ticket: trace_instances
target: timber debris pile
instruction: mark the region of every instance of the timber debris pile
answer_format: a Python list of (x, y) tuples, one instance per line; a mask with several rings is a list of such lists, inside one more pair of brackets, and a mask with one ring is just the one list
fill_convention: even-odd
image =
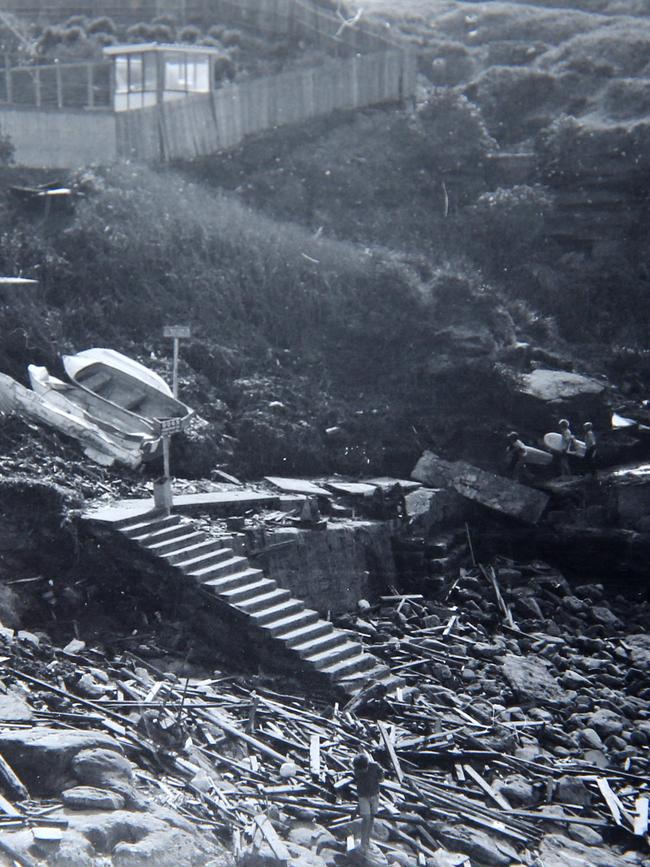
[[(41, 635), (1, 628), (2, 675), (0, 753), (2, 851), (19, 864), (94, 863), (108, 856), (114, 864), (294, 864), (511, 865), (616, 865), (648, 863), (648, 805), (650, 797), (650, 640), (644, 632), (649, 605), (609, 598), (601, 584), (571, 585), (547, 564), (501, 561), (496, 567), (464, 567), (431, 598), (393, 591), (339, 620), (389, 665), (398, 685), (391, 691), (371, 685), (351, 699), (286, 695), (280, 683), (259, 676), (245, 679), (177, 664), (166, 671), (150, 646), (134, 643), (132, 652), (73, 640), (60, 650)], [(352, 766), (358, 752), (367, 752), (385, 772), (370, 850), (361, 853)]]

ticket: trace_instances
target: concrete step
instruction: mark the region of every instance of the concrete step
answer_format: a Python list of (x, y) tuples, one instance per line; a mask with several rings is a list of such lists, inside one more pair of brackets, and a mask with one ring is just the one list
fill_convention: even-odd
[(332, 628), (332, 629), (325, 633), (319, 632), (315, 636), (309, 635), (308, 639), (292, 645), (291, 649), (298, 653), (301, 658), (307, 657), (311, 654), (331, 648), (341, 644), (347, 640), (346, 636)]
[(248, 558), (237, 555), (214, 564), (199, 568), (188, 570), (186, 572), (202, 581), (213, 578), (222, 577), (240, 572), (246, 569), (249, 564)]
[[(156, 544), (172, 540), (187, 535), (192, 527), (184, 522), (180, 522), (176, 524), (149, 532), (141, 532), (129, 537), (133, 541), (145, 547), (150, 547)], [(206, 537), (202, 534), (203, 538)]]
[(360, 655), (361, 647), (357, 642), (344, 641), (339, 645), (316, 652), (306, 658), (306, 662), (318, 669), (322, 670), (344, 660), (349, 660)]
[(162, 557), (179, 550), (189, 545), (197, 544), (205, 539), (205, 535), (197, 531), (191, 531), (169, 540), (155, 542), (149, 545), (142, 545), (151, 552), (158, 556)]
[(277, 588), (277, 581), (263, 577), (259, 580), (252, 580), (248, 583), (242, 586), (220, 592), (220, 595), (230, 603), (236, 605), (258, 596), (263, 593), (269, 592)]
[(288, 603), (291, 599), (291, 594), (289, 590), (283, 589), (276, 587), (268, 592), (262, 593), (244, 601), (237, 603), (238, 608), (248, 614), (252, 614), (268, 610), (272, 606), (282, 603)]
[(248, 568), (226, 576), (213, 578), (208, 577), (207, 579), (202, 581), (203, 586), (209, 589), (218, 595), (222, 594), (225, 590), (248, 586), (264, 576), (262, 570), (252, 568)]
[(349, 658), (344, 659), (322, 667), (320, 671), (328, 675), (338, 681), (347, 676), (354, 673), (372, 668), (376, 665), (376, 658), (362, 651), (360, 645), (357, 654)]
[(229, 556), (233, 556), (232, 549), (223, 546), (223, 544), (220, 540), (212, 539), (205, 540), (194, 544), (184, 545), (184, 547), (177, 549), (170, 553), (164, 555), (169, 562), (174, 565), (208, 553), (218, 551), (225, 552), (229, 552)]
[[(233, 559), (234, 554), (231, 548), (217, 548), (198, 555), (191, 555), (178, 559), (178, 552), (174, 552), (171, 556), (175, 558), (171, 563), (186, 572), (193, 572), (197, 569), (210, 566), (222, 564)], [(169, 554), (166, 558), (169, 559)]]
[(116, 524), (117, 527), (122, 533), (130, 538), (136, 535), (177, 525), (183, 521), (180, 515), (154, 515), (147, 517), (141, 515), (137, 518), (124, 519)]
[(261, 626), (279, 619), (301, 612), (304, 608), (304, 603), (300, 600), (291, 597), (287, 600), (283, 601), (278, 604), (272, 604), (268, 607), (257, 611), (251, 612), (251, 616), (257, 626)]
[(285, 645), (292, 649), (305, 642), (334, 633), (334, 629), (331, 623), (325, 620), (319, 620), (306, 626), (302, 626), (283, 635), (282, 640)]
[(262, 625), (262, 629), (272, 637), (281, 639), (284, 633), (287, 633), (298, 628), (312, 624), (319, 620), (318, 612), (309, 609), (304, 610), (269, 622)]

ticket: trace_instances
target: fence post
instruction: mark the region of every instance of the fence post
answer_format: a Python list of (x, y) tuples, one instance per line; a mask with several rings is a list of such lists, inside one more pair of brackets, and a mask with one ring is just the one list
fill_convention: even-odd
[(57, 102), (57, 106), (60, 110), (63, 106), (63, 93), (62, 80), (61, 69), (58, 63), (56, 63), (55, 70), (56, 82)]
[(35, 74), (34, 79), (35, 95), (36, 107), (41, 107), (41, 87), (40, 70), (38, 66), (34, 67)]
[(94, 65), (88, 62), (87, 67), (87, 107), (92, 109), (94, 106)]
[(5, 75), (6, 95), (7, 103), (12, 105), (13, 99), (12, 75), (10, 59), (8, 54), (5, 54)]

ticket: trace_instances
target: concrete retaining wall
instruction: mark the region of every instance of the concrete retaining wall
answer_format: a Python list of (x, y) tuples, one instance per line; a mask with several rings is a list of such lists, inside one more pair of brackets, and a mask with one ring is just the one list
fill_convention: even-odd
[(13, 108), (4, 106), (0, 111), (0, 132), (10, 138), (15, 148), (14, 162), (19, 166), (33, 168), (71, 169), (94, 163), (104, 164), (112, 162), (117, 158), (116, 119), (112, 112), (94, 112)]
[(303, 530), (291, 527), (266, 528), (248, 536), (242, 554), (268, 549), (268, 553), (252, 559), (253, 565), (264, 569), (266, 575), (322, 614), (338, 614), (356, 609), (358, 599), (371, 597), (395, 581), (396, 571), (391, 545), (392, 525), (388, 522), (351, 522), (330, 523), (326, 530)]

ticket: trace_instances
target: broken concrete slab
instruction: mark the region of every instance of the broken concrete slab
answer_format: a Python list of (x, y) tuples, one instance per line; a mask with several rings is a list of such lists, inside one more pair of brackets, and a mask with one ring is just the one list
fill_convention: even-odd
[(415, 490), (406, 494), (405, 499), (406, 514), (413, 529), (426, 533), (434, 527), (442, 525), (460, 517), (461, 513), (462, 498), (455, 492), (448, 489), (419, 487)]
[(277, 488), (288, 493), (297, 493), (312, 496), (322, 496), (330, 498), (332, 495), (331, 491), (319, 486), (308, 480), (304, 479), (295, 479), (291, 478), (264, 476), (265, 480)]
[(33, 712), (31, 708), (20, 694), (14, 690), (9, 689), (6, 694), (0, 694), (0, 719), (4, 722), (26, 722), (33, 718)]
[(445, 484), (455, 490), (462, 496), (486, 507), (529, 524), (537, 524), (549, 502), (549, 497), (545, 494), (514, 481), (463, 462), (449, 462), (426, 450), (419, 460), (412, 473), (413, 478), (427, 485), (438, 487)]
[(369, 497), (373, 496), (376, 490), (376, 486), (364, 483), (356, 482), (344, 482), (337, 480), (324, 480), (323, 483), (328, 489), (334, 493), (356, 497)]
[(406, 493), (416, 490), (420, 486), (419, 483), (413, 480), (407, 480), (388, 477), (377, 477), (369, 479), (362, 479), (364, 483), (378, 487), (385, 491), (392, 489), (397, 485)]

